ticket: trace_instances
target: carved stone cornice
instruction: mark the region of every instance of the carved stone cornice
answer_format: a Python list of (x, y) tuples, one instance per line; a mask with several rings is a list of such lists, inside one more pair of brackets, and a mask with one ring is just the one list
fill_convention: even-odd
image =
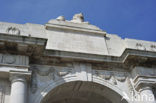
[(0, 53), (10, 53), (24, 55), (30, 55), (32, 54), (37, 55), (43, 53), (43, 49), (44, 50), (47, 39), (43, 38), (39, 38), (29, 37), (28, 35), (28, 37), (20, 35), (21, 36), (13, 35), (7, 35), (6, 33), (2, 33), (2, 35), (0, 32)]

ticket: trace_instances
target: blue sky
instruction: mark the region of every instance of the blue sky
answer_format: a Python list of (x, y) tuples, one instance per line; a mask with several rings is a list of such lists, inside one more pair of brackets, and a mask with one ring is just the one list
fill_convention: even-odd
[(156, 41), (156, 0), (0, 0), (0, 21), (17, 23), (22, 24), (29, 22), (29, 23), (44, 24), (50, 20), (50, 19), (54, 19), (61, 15), (66, 16), (64, 17), (68, 20), (72, 19), (72, 16), (76, 13), (82, 12), (83, 13), (85, 17), (85, 21), (89, 21), (90, 23), (95, 25), (99, 27), (103, 30), (109, 33), (116, 34), (122, 37), (123, 38), (131, 38), (145, 40), (152, 41)]

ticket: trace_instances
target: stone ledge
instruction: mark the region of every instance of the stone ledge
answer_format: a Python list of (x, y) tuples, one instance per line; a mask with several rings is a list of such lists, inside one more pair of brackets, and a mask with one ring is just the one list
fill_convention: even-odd
[(0, 41), (4, 41), (7, 42), (5, 41), (10, 42), (22, 43), (29, 44), (41, 45), (45, 45), (45, 43), (47, 40), (48, 39), (37, 38), (25, 36), (9, 35), (7, 34), (6, 36), (6, 33), (0, 33)]
[(90, 35), (95, 34), (96, 34), (99, 35), (97, 34), (101, 35), (106, 36), (106, 32), (102, 31), (89, 30), (80, 28), (76, 28), (67, 26), (62, 26), (51, 24), (47, 24), (45, 25), (47, 30), (55, 28), (56, 29), (69, 30), (74, 31), (83, 32), (90, 33)]
[(125, 63), (125, 62), (128, 58), (130, 56), (143, 57), (152, 58), (156, 57), (156, 53), (154, 52), (148, 52), (147, 54), (147, 51), (143, 51), (130, 49), (125, 49), (125, 51), (121, 54), (123, 55), (119, 56), (103, 55), (90, 54), (82, 53), (68, 52), (64, 51), (50, 50), (46, 50), (44, 53), (45, 56), (58, 57), (58, 58), (62, 57), (60, 58), (72, 59), (79, 60), (90, 61), (105, 62), (123, 63)]

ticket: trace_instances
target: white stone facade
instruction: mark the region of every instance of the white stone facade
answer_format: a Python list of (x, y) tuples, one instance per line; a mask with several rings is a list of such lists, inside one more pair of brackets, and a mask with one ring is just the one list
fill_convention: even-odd
[(156, 98), (156, 42), (152, 42), (132, 39), (123, 39), (113, 34), (108, 34), (97, 27), (86, 22), (84, 22), (84, 18), (82, 13), (74, 15), (71, 21), (66, 20), (62, 15), (55, 20), (51, 20), (44, 25), (34, 24), (26, 23), (28, 24), (17, 24), (0, 22), (0, 103), (156, 103), (155, 96)]

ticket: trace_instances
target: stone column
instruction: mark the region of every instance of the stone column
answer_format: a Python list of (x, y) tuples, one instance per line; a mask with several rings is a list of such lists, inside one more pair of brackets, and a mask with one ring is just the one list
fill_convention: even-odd
[(27, 98), (27, 83), (25, 78), (24, 77), (20, 77), (16, 76), (18, 77), (13, 77), (11, 80), (11, 94), (10, 103), (28, 103), (26, 102)]
[(140, 89), (140, 100), (144, 103), (156, 103), (155, 97), (151, 87), (149, 86), (147, 86)]
[(11, 72), (10, 78), (11, 84), (11, 90), (10, 103), (27, 103), (27, 98), (28, 100), (27, 95), (27, 81), (30, 77), (31, 73), (29, 72)]

